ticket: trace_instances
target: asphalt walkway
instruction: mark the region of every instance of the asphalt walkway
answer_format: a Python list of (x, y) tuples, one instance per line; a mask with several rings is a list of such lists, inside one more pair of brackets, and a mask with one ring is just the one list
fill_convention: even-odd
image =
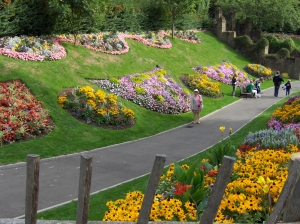
[[(141, 176), (151, 172), (154, 161), (157, 154), (163, 154), (167, 156), (166, 165), (178, 161), (196, 154), (206, 149), (220, 141), (222, 137), (219, 128), (221, 126), (225, 126), (227, 131), (231, 127), (234, 133), (264, 111), (284, 97), (285, 92), (281, 89), (278, 97), (273, 97), (274, 88), (270, 88), (262, 91), (262, 98), (254, 99), (242, 99), (215, 112), (202, 118), (200, 124), (187, 124), (177, 128), (147, 138), (93, 150), (85, 153), (89, 155), (93, 156), (93, 167), (91, 192), (97, 192)], [(80, 153), (40, 160), (40, 173), (39, 202), (38, 211), (57, 206), (77, 198), (80, 164)], [(26, 163), (20, 163), (0, 167), (0, 218), (14, 218), (23, 216), (25, 212), (25, 199), (26, 167)], [(300, 82), (293, 82), (291, 93), (300, 89)]]

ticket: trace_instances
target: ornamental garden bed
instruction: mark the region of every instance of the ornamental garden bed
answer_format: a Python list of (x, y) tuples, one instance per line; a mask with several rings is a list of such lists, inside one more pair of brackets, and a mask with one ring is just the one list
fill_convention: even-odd
[(117, 96), (114, 94), (106, 94), (104, 91), (100, 90), (95, 91), (92, 87), (88, 86), (82, 87), (68, 88), (61, 91), (58, 95), (58, 102), (62, 108), (66, 109), (73, 117), (84, 123), (101, 127), (106, 129), (121, 130), (129, 128), (133, 126), (136, 121), (134, 116), (134, 112), (126, 107), (121, 103), (117, 100)]
[(184, 113), (190, 111), (190, 94), (188, 89), (184, 88), (179, 84), (170, 76), (166, 72), (165, 70), (159, 68), (159, 66), (154, 67), (151, 71), (140, 74), (127, 75), (119, 79), (115, 78), (112, 78), (104, 80), (95, 80), (97, 79), (89, 80), (93, 83), (96, 84), (101, 88), (105, 89), (121, 97), (145, 108), (159, 113), (170, 114), (177, 114)]
[(56, 127), (52, 120), (47, 109), (43, 108), (43, 103), (38, 100), (32, 94), (27, 86), (19, 80), (0, 82), (0, 145), (26, 141), (33, 139), (39, 136), (43, 136), (48, 134)]

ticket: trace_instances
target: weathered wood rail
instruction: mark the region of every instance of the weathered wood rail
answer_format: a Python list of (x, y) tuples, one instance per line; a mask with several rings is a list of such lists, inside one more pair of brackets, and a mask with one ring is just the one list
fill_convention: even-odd
[[(90, 194), (92, 174), (92, 157), (82, 153), (80, 162), (79, 183), (76, 222), (68, 221), (53, 221), (37, 220), (38, 197), (39, 189), (39, 165), (40, 159), (38, 155), (27, 155), (27, 162), (26, 195), (25, 206), (25, 219), (0, 219), (0, 224), (88, 224), (103, 224), (107, 222), (88, 222), (88, 218)], [(300, 223), (300, 166), (300, 153), (296, 153), (291, 156), (289, 168), (289, 174), (281, 194), (269, 218), (265, 223), (268, 224), (275, 224), (283, 214), (283, 221), (286, 222)], [(207, 205), (199, 224), (212, 224), (216, 215), (234, 166), (235, 158), (224, 156), (221, 167), (219, 169), (218, 175), (212, 191), (209, 197)], [(141, 224), (156, 223), (149, 221), (149, 216), (154, 198), (164, 166), (166, 159), (166, 155), (156, 155), (146, 190), (138, 219), (137, 224)], [(111, 224), (120, 224), (125, 222), (109, 222)], [(160, 224), (165, 223), (181, 223), (179, 222), (160, 222)], [(126, 222), (128, 224), (135, 222)]]

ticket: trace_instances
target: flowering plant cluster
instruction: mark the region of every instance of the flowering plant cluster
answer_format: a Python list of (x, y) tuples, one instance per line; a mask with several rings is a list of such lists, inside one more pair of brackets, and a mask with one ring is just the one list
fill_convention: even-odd
[[(176, 32), (175, 30), (174, 36), (179, 39), (192, 43), (201, 43), (202, 41), (197, 37), (196, 33), (200, 31), (196, 30), (187, 30), (185, 31), (181, 30), (177, 30)], [(166, 32), (165, 30), (165, 34), (170, 36), (171, 34), (171, 30), (167, 30)]]
[(188, 89), (183, 89), (174, 79), (167, 75), (165, 70), (156, 67), (149, 72), (141, 74), (126, 75), (120, 79), (113, 78), (105, 80), (89, 80), (98, 85), (102, 88), (108, 90), (113, 93), (123, 98), (131, 101), (150, 110), (155, 111), (160, 113), (171, 114), (177, 114), (186, 112), (190, 110), (190, 97)]
[(148, 31), (150, 32), (136, 33), (130, 33), (132, 34), (126, 33), (120, 33), (119, 36), (123, 38), (128, 38), (139, 41), (140, 42), (149, 46), (159, 48), (167, 49), (172, 47), (172, 44), (167, 37), (164, 32), (154, 32)]
[[(112, 34), (114, 33), (103, 32), (105, 33), (87, 34), (79, 34), (77, 37), (77, 44), (79, 44), (89, 49), (105, 53), (117, 55), (122, 54), (128, 53), (129, 49), (129, 47), (123, 36), (118, 34), (119, 33)], [(72, 35), (59, 35), (59, 41), (63, 41), (73, 43), (75, 42), (74, 36)]]
[(130, 109), (126, 108), (122, 103), (117, 101), (117, 96), (113, 94), (107, 95), (104, 91), (100, 90), (94, 91), (93, 87), (87, 86), (79, 88), (78, 87), (68, 91), (65, 91), (62, 95), (58, 97), (58, 101), (61, 106), (65, 109), (69, 111), (73, 116), (79, 119), (83, 119), (87, 124), (106, 125), (120, 126), (125, 125), (131, 125), (135, 123), (134, 112)]
[(271, 129), (281, 130), (282, 128), (291, 127), (300, 127), (300, 115), (299, 111), (300, 107), (300, 95), (295, 95), (297, 96), (292, 97), (285, 102), (282, 106), (277, 108), (273, 113), (271, 118), (267, 123), (267, 128), (273, 128)]
[(180, 78), (185, 85), (192, 90), (197, 88), (201, 94), (205, 96), (214, 98), (218, 98), (223, 96), (223, 94), (220, 88), (220, 83), (218, 82), (213, 81), (205, 74), (188, 74), (186, 75), (182, 75)]
[(259, 64), (248, 64), (244, 69), (245, 71), (254, 76), (259, 77), (263, 77), (265, 79), (271, 79), (273, 75), (273, 74), (272, 70), (266, 67)]
[(252, 147), (256, 147), (258, 149), (283, 149), (287, 148), (290, 144), (297, 145), (299, 145), (300, 141), (299, 136), (299, 128), (293, 127), (289, 127), (287, 128), (282, 128), (281, 130), (267, 129), (259, 131), (254, 133), (250, 132), (249, 133), (245, 140), (243, 144), (246, 144)]
[[(237, 160), (232, 174), (219, 207), (215, 222), (226, 223), (261, 223), (267, 220), (278, 199), (288, 175), (288, 165), (291, 154), (299, 151), (299, 141), (300, 137), (299, 128), (289, 128), (280, 132), (273, 130), (266, 130), (255, 133), (250, 133), (245, 142), (235, 153)], [(213, 156), (191, 166), (185, 164), (180, 166), (175, 163), (170, 165), (168, 171), (161, 178), (152, 207), (150, 221), (199, 221), (207, 203), (207, 199), (215, 182), (220, 162), (217, 158), (220, 151), (217, 149)], [(104, 218), (105, 221), (137, 221), (138, 215), (138, 211), (141, 207), (142, 201), (137, 201), (131, 198), (133, 201), (128, 202), (127, 200), (120, 199), (114, 202), (111, 201), (107, 203), (109, 209)], [(225, 127), (221, 125), (220, 129), (223, 135)], [(265, 142), (276, 142), (279, 144), (265, 144)], [(198, 188), (197, 194), (193, 194), (192, 190)], [(296, 100), (290, 100), (288, 104), (290, 104)], [(133, 206), (128, 207), (129, 204)]]
[(53, 130), (55, 126), (51, 119), (48, 111), (43, 108), (43, 103), (39, 102), (31, 93), (27, 87), (20, 80), (11, 81), (5, 82), (0, 83), (0, 146), (4, 143), (11, 143), (19, 141), (26, 140), (42, 135), (47, 134)]
[[(176, 164), (171, 164), (166, 175), (161, 176), (161, 181), (155, 196), (150, 215), (150, 220), (157, 222), (162, 221), (171, 221), (175, 220), (183, 222), (197, 220), (197, 209), (194, 202), (199, 203), (202, 199), (206, 192), (204, 185), (203, 175), (199, 174), (200, 169), (195, 166), (190, 167), (186, 165), (179, 166), (176, 162)], [(103, 221), (137, 221), (142, 203), (144, 194), (140, 192), (128, 192), (125, 199), (120, 199), (114, 202), (110, 201), (106, 203), (109, 209), (105, 214)], [(192, 179), (188, 178), (194, 171), (198, 173)], [(189, 200), (191, 199), (195, 200), (192, 202)]]
[(236, 86), (244, 86), (251, 82), (250, 81), (247, 74), (239, 70), (236, 66), (229, 62), (225, 61), (220, 64), (219, 64), (212, 66), (199, 66), (192, 68), (194, 70), (202, 74), (205, 74), (209, 77), (213, 79), (221, 82), (225, 84), (231, 84), (233, 75), (236, 73), (238, 74), (237, 79)]
[(24, 35), (19, 37), (18, 36), (12, 37), (4, 37), (0, 38), (0, 54), (9, 57), (17, 59), (25, 60), (44, 61), (49, 61), (58, 60), (66, 57), (66, 51), (63, 46), (60, 45), (56, 38), (52, 37), (45, 36), (37, 37), (29, 37)]

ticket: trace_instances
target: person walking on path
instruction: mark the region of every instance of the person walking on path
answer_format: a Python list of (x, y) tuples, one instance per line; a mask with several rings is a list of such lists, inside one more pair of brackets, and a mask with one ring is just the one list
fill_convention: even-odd
[(237, 78), (236, 80), (237, 76), (237, 73), (235, 73), (232, 78), (231, 82), (233, 89), (232, 94), (233, 98), (235, 96), (236, 86)]
[(287, 90), (286, 91), (286, 95), (290, 95), (291, 83), (289, 82), (291, 82), (290, 78), (287, 82), (287, 83), (284, 84), (283, 89)]
[(194, 91), (194, 95), (191, 96), (191, 109), (193, 113), (194, 120), (194, 124), (198, 123), (199, 125), (200, 123), (200, 113), (203, 107), (203, 104), (202, 97), (199, 93), (198, 89), (195, 89)]
[(278, 97), (278, 94), (281, 83), (284, 81), (282, 77), (283, 76), (281, 76), (279, 71), (278, 70), (273, 78), (274, 88), (274, 96), (277, 97)]

